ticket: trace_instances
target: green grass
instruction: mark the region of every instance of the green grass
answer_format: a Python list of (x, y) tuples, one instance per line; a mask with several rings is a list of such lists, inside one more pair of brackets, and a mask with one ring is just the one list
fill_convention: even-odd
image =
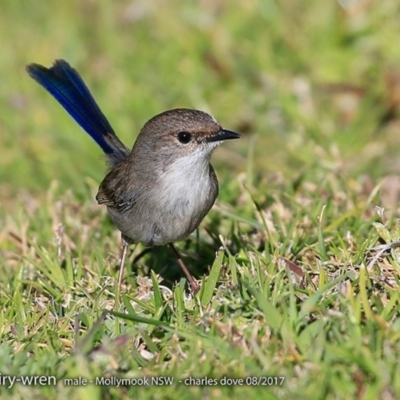
[[(153, 399), (198, 398), (395, 399), (400, 397), (399, 248), (398, 187), (400, 141), (399, 98), (400, 92), (398, 2), (349, 2), (347, 9), (334, 2), (307, 1), (190, 2), (108, 1), (29, 2), (25, 0), (3, 4), (0, 19), (1, 60), (0, 105), (0, 313), (0, 396), (4, 398)], [(201, 282), (202, 290), (193, 298), (168, 248), (158, 248), (144, 254), (142, 245), (132, 249), (120, 299), (115, 297), (120, 236), (93, 197), (106, 170), (99, 148), (74, 123), (54, 100), (24, 73), (30, 61), (49, 65), (57, 58), (65, 58), (80, 71), (121, 139), (130, 147), (144, 122), (155, 114), (173, 107), (192, 107), (212, 112), (226, 128), (243, 133), (243, 139), (222, 145), (212, 157), (222, 188), (217, 202), (196, 233), (178, 247)], [(156, 377), (173, 377), (172, 385), (134, 385)], [(8, 377), (37, 376), (36, 383), (8, 385)], [(128, 378), (131, 385), (99, 385), (95, 379)]]

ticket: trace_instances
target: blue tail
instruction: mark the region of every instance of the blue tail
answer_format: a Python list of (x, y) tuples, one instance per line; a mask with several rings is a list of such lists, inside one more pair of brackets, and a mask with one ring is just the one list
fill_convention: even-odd
[(111, 164), (114, 165), (125, 159), (129, 151), (119, 140), (107, 119), (102, 112), (82, 79), (76, 70), (71, 67), (65, 60), (56, 60), (51, 68), (47, 68), (37, 64), (29, 64), (26, 69), (29, 75), (46, 89), (64, 108), (74, 119), (97, 143), (102, 149), (108, 158)]

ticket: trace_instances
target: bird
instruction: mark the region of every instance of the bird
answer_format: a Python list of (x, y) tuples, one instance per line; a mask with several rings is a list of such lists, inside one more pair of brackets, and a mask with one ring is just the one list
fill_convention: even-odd
[(186, 276), (192, 292), (197, 293), (200, 287), (189, 271), (173, 243), (186, 239), (195, 230), (212, 207), (218, 195), (218, 180), (209, 159), (217, 146), (226, 140), (239, 139), (242, 135), (223, 128), (211, 114), (199, 110), (187, 108), (177, 108), (165, 111), (148, 120), (141, 129), (131, 150), (126, 147), (117, 136), (80, 75), (67, 61), (58, 58), (50, 68), (34, 63), (25, 66), (27, 73), (54, 97), (70, 115), (94, 140), (104, 152), (109, 170), (99, 187), (96, 199), (98, 204), (106, 206), (112, 222), (121, 233), (121, 253), (117, 288), (121, 288), (128, 248), (131, 244), (142, 243), (147, 247), (168, 245), (176, 256), (179, 265)]

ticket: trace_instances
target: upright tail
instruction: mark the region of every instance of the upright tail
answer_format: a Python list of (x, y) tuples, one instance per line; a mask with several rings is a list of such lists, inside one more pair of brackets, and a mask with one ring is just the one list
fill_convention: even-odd
[(26, 67), (28, 74), (48, 91), (64, 108), (74, 119), (97, 143), (102, 149), (106, 155), (109, 164), (113, 166), (124, 160), (130, 152), (118, 138), (107, 119), (102, 112), (94, 99), (86, 85), (76, 70), (69, 65), (65, 60), (56, 60), (52, 67), (48, 68), (37, 64), (31, 64)]

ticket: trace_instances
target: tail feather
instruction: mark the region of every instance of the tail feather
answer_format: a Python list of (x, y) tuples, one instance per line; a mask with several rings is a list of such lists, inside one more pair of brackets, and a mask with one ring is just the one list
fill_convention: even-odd
[(29, 64), (26, 69), (29, 75), (46, 89), (64, 108), (74, 119), (97, 143), (102, 148), (112, 166), (124, 160), (129, 153), (129, 151), (116, 136), (114, 131), (107, 119), (100, 109), (86, 85), (76, 70), (71, 67), (65, 60), (56, 60), (52, 67), (48, 68), (37, 64)]

